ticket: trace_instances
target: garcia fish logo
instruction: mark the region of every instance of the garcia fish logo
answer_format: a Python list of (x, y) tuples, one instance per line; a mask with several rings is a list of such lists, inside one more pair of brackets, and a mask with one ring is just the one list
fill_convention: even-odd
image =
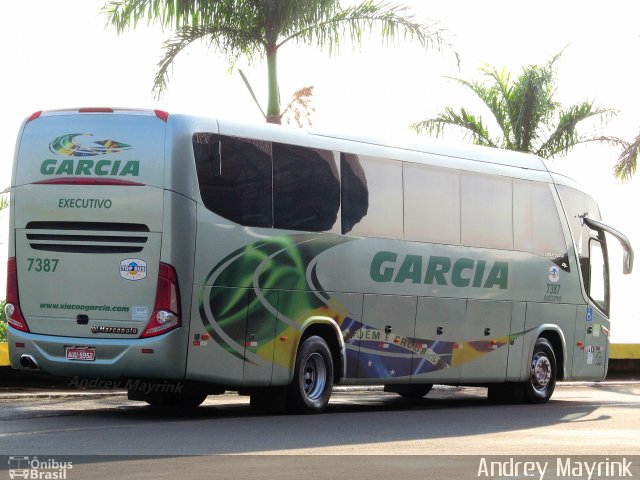
[(101, 140), (93, 142), (87, 141), (82, 141), (81, 137), (93, 137), (93, 134), (83, 133), (71, 133), (55, 138), (49, 145), (49, 149), (52, 153), (67, 156), (86, 157), (118, 153), (132, 148), (130, 145), (112, 140)]
[(93, 137), (93, 134), (83, 133), (72, 133), (55, 138), (49, 145), (49, 149), (52, 153), (63, 156), (78, 157), (82, 159), (46, 159), (42, 161), (39, 172), (43, 175), (110, 176), (139, 176), (140, 166), (138, 160), (89, 159), (85, 157), (93, 157), (123, 152), (132, 148), (130, 145), (112, 140), (91, 141), (82, 137)]
[(147, 274), (147, 266), (146, 261), (139, 259), (131, 258), (121, 260), (120, 265), (120, 274), (121, 278), (129, 280), (140, 280), (146, 278)]

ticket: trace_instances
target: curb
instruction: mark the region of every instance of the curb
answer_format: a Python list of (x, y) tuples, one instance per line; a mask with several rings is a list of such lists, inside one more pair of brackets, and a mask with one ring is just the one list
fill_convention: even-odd
[(621, 360), (640, 360), (640, 344), (610, 344), (610, 359)]
[(8, 347), (8, 343), (4, 342), (0, 342), (0, 367), (4, 366), (8, 366), (10, 365), (9, 358)]
[(103, 392), (95, 391), (46, 391), (42, 390), (34, 391), (7, 391), (6, 393), (0, 390), (0, 400), (17, 400), (30, 398), (47, 399), (60, 399), (67, 398), (90, 399), (95, 399), (109, 397), (127, 396), (127, 391), (107, 391)]

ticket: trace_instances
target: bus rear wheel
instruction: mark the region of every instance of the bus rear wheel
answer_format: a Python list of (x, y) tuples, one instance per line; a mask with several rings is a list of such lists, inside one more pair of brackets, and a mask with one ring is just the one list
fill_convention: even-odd
[(333, 359), (329, 348), (325, 340), (318, 336), (312, 336), (304, 340), (299, 348), (296, 360), (293, 380), (288, 390), (287, 406), (291, 411), (299, 413), (319, 413), (325, 409), (331, 396), (333, 384)]
[(557, 377), (557, 363), (555, 353), (551, 344), (546, 338), (538, 338), (535, 344), (534, 349), (530, 363), (530, 372), (528, 380), (524, 384), (524, 399), (526, 403), (532, 403), (537, 404), (546, 403), (551, 397), (555, 388)]

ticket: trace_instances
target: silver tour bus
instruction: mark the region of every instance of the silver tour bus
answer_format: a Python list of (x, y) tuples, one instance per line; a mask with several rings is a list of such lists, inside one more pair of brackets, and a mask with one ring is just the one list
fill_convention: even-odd
[(315, 134), (273, 125), (254, 125), (152, 111), (89, 108), (35, 113), (23, 122), (18, 138), (12, 175), (7, 300), (11, 365), (17, 369), (37, 369), (58, 376), (115, 380), (128, 388), (129, 398), (163, 406), (197, 406), (209, 395), (231, 391), (250, 396), (252, 407), (307, 412), (323, 411), (335, 385), (383, 384), (386, 390), (414, 399), (426, 395), (433, 384), (487, 386), (490, 400), (544, 403), (551, 397), (557, 380), (603, 380), (607, 371), (610, 323), (609, 273), (606, 231), (624, 245), (624, 273), (630, 273), (634, 256), (626, 237), (602, 222), (597, 203), (572, 180), (549, 170), (540, 157), (472, 146), (385, 145), (380, 142)]

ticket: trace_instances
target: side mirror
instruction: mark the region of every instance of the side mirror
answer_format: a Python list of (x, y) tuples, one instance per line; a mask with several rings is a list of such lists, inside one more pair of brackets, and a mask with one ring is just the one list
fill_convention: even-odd
[(619, 231), (599, 221), (592, 218), (585, 214), (586, 215), (581, 217), (584, 223), (590, 228), (596, 230), (601, 230), (614, 236), (620, 243), (624, 251), (623, 260), (623, 273), (628, 274), (632, 273), (634, 260), (634, 253), (629, 240), (626, 236)]
[(629, 250), (625, 250), (623, 256), (623, 272), (624, 274), (628, 274), (632, 273), (633, 267), (634, 257), (633, 250), (631, 249)]

